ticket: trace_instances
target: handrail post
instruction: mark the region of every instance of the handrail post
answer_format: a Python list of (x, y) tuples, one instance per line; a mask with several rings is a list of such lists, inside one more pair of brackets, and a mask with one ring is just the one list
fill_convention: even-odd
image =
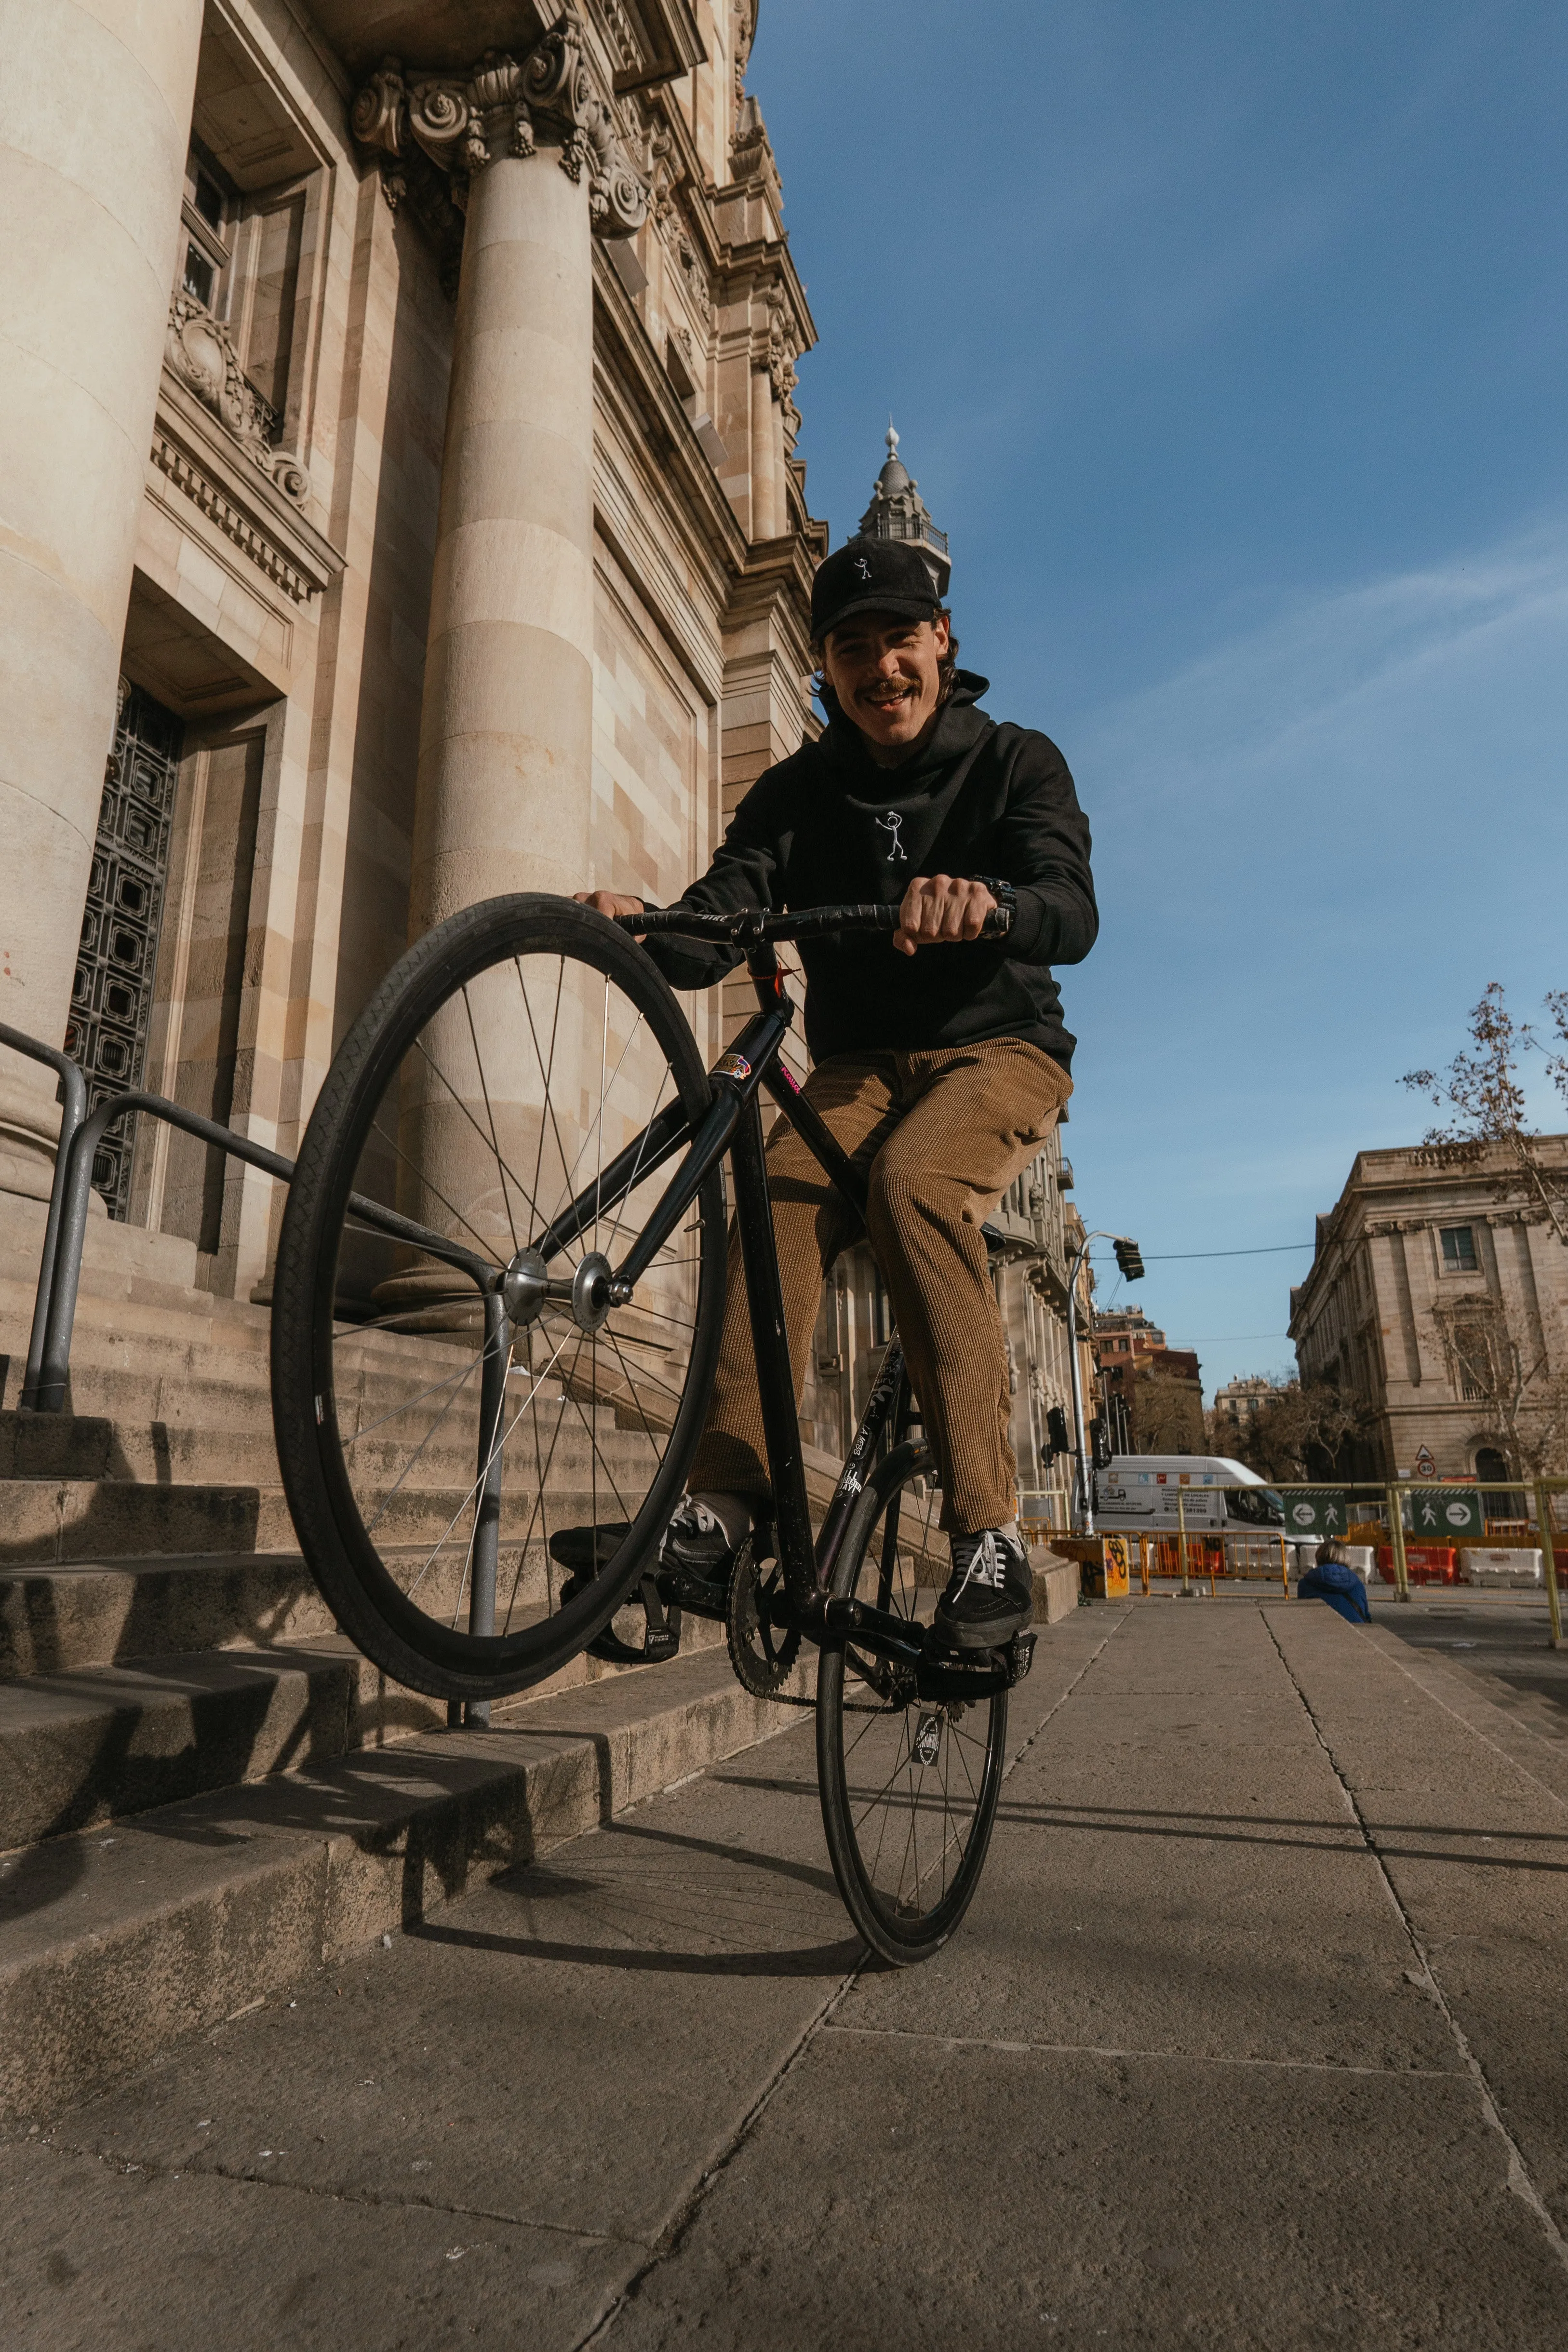
[(34, 1401), (39, 1412), (62, 1412), (66, 1410), (70, 1349), (89, 1213), (92, 1161), (98, 1138), (107, 1123), (100, 1114), (105, 1107), (77, 1129), (68, 1150), (43, 1344)]
[(1551, 1510), (1551, 1496), (1545, 1479), (1538, 1479), (1535, 1483), (1538, 1530), (1541, 1539), (1550, 1618), (1549, 1644), (1554, 1651), (1562, 1646), (1562, 1627), (1561, 1606), (1557, 1585)]
[(79, 1066), (68, 1054), (0, 1023), (0, 1043), (56, 1072), (62, 1108), (21, 1399), (23, 1408), (36, 1408), (56, 1262), (70, 1146), (87, 1114), (85, 1077)]
[[(499, 1289), (484, 1293), (485, 1347), (482, 1368), (477, 1471), (479, 1478), (470, 1570), (469, 1634), (486, 1640), (494, 1637), (503, 1477), (502, 1458), (507, 1379), (510, 1365), (511, 1328)], [(468, 1728), (489, 1728), (491, 1715), (490, 1701), (469, 1699), (463, 1709), (463, 1721)]]
[(1390, 1543), (1396, 1575), (1396, 1599), (1402, 1602), (1409, 1602), (1410, 1596), (1402, 1512), (1403, 1496), (1398, 1482), (1392, 1482), (1385, 1489), (1390, 1517)]

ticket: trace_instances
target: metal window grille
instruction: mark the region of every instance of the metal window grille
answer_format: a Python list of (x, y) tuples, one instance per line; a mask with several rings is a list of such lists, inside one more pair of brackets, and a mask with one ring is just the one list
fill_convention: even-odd
[[(84, 1070), (89, 1110), (110, 1095), (135, 1088), (141, 1083), (152, 1011), (154, 969), (166, 880), (171, 828), (183, 730), (181, 719), (139, 688), (128, 687), (121, 702), (114, 746), (107, 765), (64, 1049)], [(105, 1137), (94, 1160), (93, 1182), (115, 1219), (128, 1215), (136, 1120), (129, 1118)]]

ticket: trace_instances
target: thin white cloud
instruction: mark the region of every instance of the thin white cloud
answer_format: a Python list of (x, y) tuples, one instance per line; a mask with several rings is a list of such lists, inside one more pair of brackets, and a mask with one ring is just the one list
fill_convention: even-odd
[[(1336, 748), (1353, 752), (1357, 768), (1391, 730), (1406, 743), (1413, 719), (1426, 734), (1436, 701), (1453, 719), (1458, 699), (1469, 704), (1466, 725), (1506, 715), (1492, 708), (1486, 688), (1522, 661), (1535, 677), (1534, 710), (1540, 717), (1568, 706), (1568, 665), (1562, 660), (1563, 625), (1568, 618), (1568, 520), (1553, 519), (1500, 546), (1302, 601), (1234, 636), (1165, 681), (1082, 718), (1077, 730), (1080, 763), (1120, 796), (1189, 798), (1196, 785), (1206, 802)], [(1516, 707), (1508, 716), (1530, 728), (1531, 717)]]

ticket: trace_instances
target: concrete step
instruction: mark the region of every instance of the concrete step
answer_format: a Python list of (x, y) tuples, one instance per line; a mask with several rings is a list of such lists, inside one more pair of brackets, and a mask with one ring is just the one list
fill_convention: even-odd
[[(198, 1651), (313, 1641), (337, 1629), (297, 1546), (275, 1550), (114, 1557), (62, 1563), (47, 1561), (0, 1570), (0, 1684), (32, 1675), (78, 1671), (133, 1660), (174, 1658)], [(502, 1555), (502, 1605), (517, 1618), (542, 1605), (562, 1572), (549, 1561), (543, 1538), (537, 1536), (526, 1546), (519, 1577), (517, 1549)], [(423, 1550), (409, 1550), (410, 1574), (424, 1569), (423, 1599), (436, 1614), (460, 1604), (465, 1587), (466, 1545), (455, 1539), (428, 1570)]]
[[(0, 1480), (0, 1570), (31, 1565), (72, 1565), (123, 1558), (283, 1550), (295, 1540), (291, 1517), (281, 1488), (143, 1484), (124, 1480)], [(406, 1485), (390, 1495), (370, 1483), (359, 1496), (382, 1549), (414, 1549), (438, 1545), (455, 1526), (455, 1539), (465, 1542), (470, 1517), (471, 1475), (450, 1486)], [(499, 1528), (503, 1545), (543, 1533), (537, 1486), (521, 1475), (504, 1487)], [(556, 1528), (593, 1520), (595, 1496), (580, 1466), (549, 1483), (549, 1524)], [(599, 1519), (622, 1517), (615, 1488), (601, 1479), (597, 1496)], [(648, 1481), (643, 1475), (632, 1491), (622, 1482), (619, 1491), (630, 1507), (641, 1504)]]
[[(235, 1648), (36, 1676), (0, 1685), (0, 1747), (7, 1767), (0, 1784), (0, 1854), (283, 1771), (321, 1768), (358, 1750), (445, 1729), (445, 1705), (388, 1682), (344, 1637), (331, 1634), (267, 1648)], [(580, 1655), (528, 1696), (541, 1696), (633, 1670)], [(724, 1629), (714, 1621), (686, 1617), (683, 1623), (683, 1655), (722, 1645)], [(617, 1621), (627, 1639), (640, 1638), (641, 1621), (629, 1612)]]
[(0, 1679), (74, 1671), (120, 1661), (162, 1658), (231, 1646), (267, 1645), (329, 1635), (337, 1631), (297, 1548), (268, 1554), (249, 1552), (43, 1564), (0, 1574)]
[(603, 1822), (626, 1807), (801, 1718), (797, 1709), (755, 1701), (734, 1681), (726, 1657), (710, 1651), (528, 1702), (498, 1717), (491, 1732), (426, 1735), (166, 1807), (120, 1827), (54, 1837), (0, 1864), (0, 2118), (11, 2126), (57, 2111), (149, 2063), (174, 2038), (229, 2018), (310, 1971), (345, 1960), (382, 1935), (413, 1927), (481, 1882)]

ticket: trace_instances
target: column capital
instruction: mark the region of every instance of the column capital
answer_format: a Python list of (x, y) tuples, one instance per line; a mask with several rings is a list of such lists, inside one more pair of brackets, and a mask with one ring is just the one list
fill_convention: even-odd
[(399, 59), (388, 58), (358, 93), (350, 114), (354, 137), (378, 158), (386, 198), (394, 207), (409, 191), (409, 167), (427, 161), (449, 177), (453, 203), (464, 206), (468, 179), (501, 157), (529, 157), (546, 144), (557, 147), (559, 165), (575, 183), (586, 178), (592, 226), (604, 238), (634, 235), (646, 218), (650, 193), (621, 142), (613, 106), (601, 89), (581, 16), (570, 5), (535, 46), (521, 56), (488, 48), (465, 76), (405, 73)]

